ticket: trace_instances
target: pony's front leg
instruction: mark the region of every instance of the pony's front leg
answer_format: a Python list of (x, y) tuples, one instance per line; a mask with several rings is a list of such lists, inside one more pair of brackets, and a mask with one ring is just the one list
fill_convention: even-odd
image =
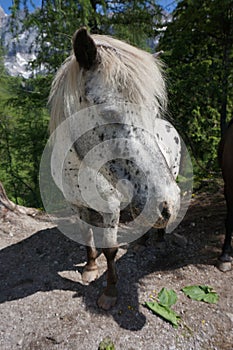
[(117, 247), (115, 248), (104, 248), (103, 251), (107, 261), (107, 285), (104, 291), (100, 297), (97, 302), (99, 307), (105, 310), (108, 310), (116, 304), (117, 298), (117, 289), (116, 285), (117, 281), (117, 275), (115, 263), (115, 257), (117, 253), (118, 249)]
[[(98, 257), (98, 253), (95, 247), (94, 237), (93, 232), (91, 228), (87, 231), (87, 228), (85, 224), (84, 226), (80, 226), (80, 227), (82, 234), (83, 240), (86, 246), (87, 260), (87, 262), (82, 273), (82, 279), (84, 283), (89, 283), (93, 281), (99, 277), (98, 268), (97, 264), (96, 263), (96, 258)], [(79, 215), (81, 220), (85, 222), (89, 222), (90, 220), (90, 214), (87, 208), (79, 208)]]
[(96, 258), (98, 257), (98, 253), (94, 245), (94, 240), (93, 233), (92, 229), (89, 229), (86, 239), (87, 244), (86, 248), (87, 256), (87, 262), (84, 268), (82, 275), (82, 279), (84, 283), (89, 283), (93, 281), (98, 278), (99, 274), (98, 271), (98, 267), (96, 263)]
[(120, 211), (118, 207), (113, 214), (104, 214), (103, 219), (104, 217), (104, 224), (108, 226), (105, 230), (103, 242), (103, 252), (106, 258), (107, 262), (107, 285), (104, 291), (98, 300), (98, 306), (104, 310), (108, 310), (116, 304), (117, 298), (117, 289), (116, 285), (117, 281), (117, 275), (115, 263), (115, 258), (118, 250), (117, 241), (117, 233), (119, 221), (119, 215)]

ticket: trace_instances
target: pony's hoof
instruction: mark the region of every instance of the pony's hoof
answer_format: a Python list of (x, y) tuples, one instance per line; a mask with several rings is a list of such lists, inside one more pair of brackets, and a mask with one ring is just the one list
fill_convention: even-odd
[(115, 306), (117, 299), (116, 295), (115, 297), (111, 296), (108, 296), (103, 293), (100, 297), (97, 302), (98, 306), (104, 310), (109, 310), (114, 306)]
[(87, 269), (84, 269), (83, 273), (82, 274), (82, 279), (83, 283), (90, 283), (95, 280), (99, 277), (98, 268), (90, 270)]
[(232, 267), (232, 262), (230, 261), (223, 261), (219, 260), (217, 264), (218, 269), (223, 272), (231, 271)]

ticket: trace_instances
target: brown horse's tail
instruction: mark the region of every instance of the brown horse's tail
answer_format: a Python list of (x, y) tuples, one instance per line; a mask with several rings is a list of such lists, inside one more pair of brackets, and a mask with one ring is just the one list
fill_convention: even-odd
[(222, 161), (222, 157), (224, 146), (224, 137), (222, 137), (218, 145), (217, 153), (218, 157), (218, 162), (220, 167), (221, 167)]
[(222, 159), (222, 157), (225, 141), (225, 137), (226, 133), (229, 128), (233, 123), (233, 117), (228, 124), (226, 128), (221, 137), (221, 139), (218, 146), (218, 161), (221, 168)]

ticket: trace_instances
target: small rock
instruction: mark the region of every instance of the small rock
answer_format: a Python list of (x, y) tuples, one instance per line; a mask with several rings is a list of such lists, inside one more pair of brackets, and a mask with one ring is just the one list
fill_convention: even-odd
[(17, 343), (18, 346), (22, 346), (23, 342), (23, 338), (21, 338)]
[(228, 316), (232, 323), (233, 323), (233, 314), (231, 313), (226, 313), (227, 317)]
[(187, 238), (177, 233), (174, 233), (173, 236), (173, 242), (179, 246), (182, 247), (186, 246), (188, 244), (188, 240), (186, 239)]

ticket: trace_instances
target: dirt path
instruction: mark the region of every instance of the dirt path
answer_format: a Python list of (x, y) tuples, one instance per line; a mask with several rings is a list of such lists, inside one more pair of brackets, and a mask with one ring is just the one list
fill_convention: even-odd
[[(0, 223), (0, 350), (26, 349), (97, 350), (100, 342), (107, 336), (114, 342), (116, 350), (139, 350), (144, 349), (157, 350), (233, 350), (233, 272), (222, 273), (214, 266), (223, 241), (225, 207), (222, 194), (208, 195), (202, 194), (194, 198), (191, 206), (184, 220), (175, 232), (179, 236), (169, 235), (164, 243), (156, 244), (151, 236), (147, 248), (136, 251), (132, 248), (127, 251), (120, 248), (117, 265), (119, 275), (119, 302), (110, 312), (102, 312), (96, 305), (96, 300), (104, 284), (105, 278), (105, 261), (103, 256), (99, 256), (100, 278), (88, 286), (82, 284), (80, 272), (85, 261), (85, 249), (58, 232), (45, 218), (4, 218)], [(142, 306), (154, 290), (159, 291), (162, 287), (171, 288), (177, 292), (179, 299), (174, 308), (181, 315), (183, 322), (177, 330)], [(184, 296), (180, 289), (191, 284), (203, 284), (212, 286), (220, 295), (219, 302), (215, 305), (193, 301)]]

